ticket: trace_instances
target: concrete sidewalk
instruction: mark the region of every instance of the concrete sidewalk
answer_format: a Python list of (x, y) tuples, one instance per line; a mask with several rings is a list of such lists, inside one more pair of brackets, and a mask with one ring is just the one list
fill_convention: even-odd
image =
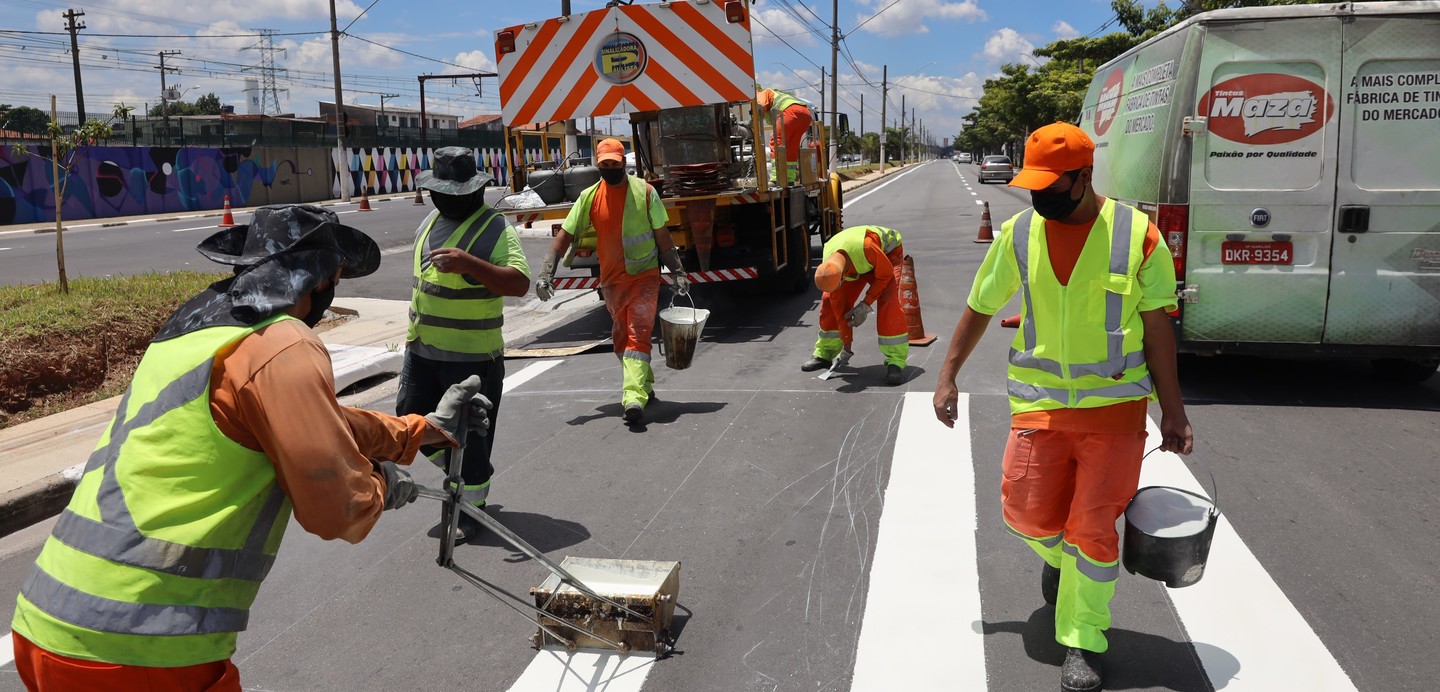
[[(115, 397), (0, 430), (0, 536), (5, 536), (57, 514), (66, 505), (93, 449), (115, 412), (121, 397)], [(336, 314), (356, 314), (319, 334), (331, 351), (337, 387), (342, 390), (361, 379), (400, 371), (407, 327), (409, 301), (356, 298), (336, 298)], [(580, 312), (600, 305), (594, 292), (588, 291), (543, 304), (531, 295), (505, 308), (506, 339), (510, 344), (521, 343)], [(878, 171), (842, 184), (847, 193), (883, 178)], [(342, 404), (359, 405), (366, 402), (342, 396)], [(887, 168), (885, 178), (903, 169)]]

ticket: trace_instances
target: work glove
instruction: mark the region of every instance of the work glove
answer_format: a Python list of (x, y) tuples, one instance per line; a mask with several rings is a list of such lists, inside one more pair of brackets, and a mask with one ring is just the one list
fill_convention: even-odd
[(688, 296), (690, 285), (688, 278), (683, 272), (678, 274), (672, 274), (673, 286), (676, 293), (681, 296)]
[(672, 248), (659, 256), (661, 260), (670, 272), (672, 277), (674, 290), (679, 296), (688, 296), (690, 283), (676, 249)]
[(832, 369), (838, 369), (847, 365), (854, 353), (847, 348), (841, 351), (833, 360)]
[(542, 302), (550, 300), (555, 293), (552, 283), (554, 273), (559, 260), (555, 253), (551, 252), (546, 254), (542, 262), (541, 271), (537, 278), (535, 290), (537, 296)]
[(418, 489), (411, 476), (408, 472), (400, 468), (393, 461), (381, 461), (376, 464), (376, 468), (383, 474), (386, 484), (384, 510), (391, 510), (413, 502), (418, 496)]
[[(445, 432), (458, 443), (462, 443), (468, 433), (473, 433), (482, 436), (487, 435), (490, 423), (488, 413), (492, 406), (491, 402), (479, 393), (481, 389), (481, 378), (477, 375), (473, 375), (462, 382), (451, 386), (442, 397), (435, 411), (425, 416), (428, 421)], [(459, 430), (460, 413), (469, 406), (468, 430)]]
[(857, 327), (864, 323), (866, 318), (873, 310), (870, 304), (862, 301), (844, 315), (849, 325), (853, 328)]

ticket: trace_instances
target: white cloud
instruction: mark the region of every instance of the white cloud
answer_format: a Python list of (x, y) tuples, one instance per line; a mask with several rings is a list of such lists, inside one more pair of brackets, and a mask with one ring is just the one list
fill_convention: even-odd
[[(476, 71), (495, 71), (496, 65), (486, 51), (482, 50), (475, 50), (457, 54), (451, 62)], [(453, 67), (445, 71), (455, 71)]]
[(985, 43), (982, 53), (990, 61), (996, 63), (1029, 62), (1021, 58), (1021, 54), (1028, 54), (1033, 52), (1034, 44), (1012, 28), (1005, 27), (992, 34)]
[(907, 0), (891, 5), (892, 0), (859, 0), (870, 10), (857, 16), (855, 20), (857, 25), (863, 22), (862, 31), (893, 37), (907, 34), (928, 33), (930, 24), (937, 20), (963, 20), (973, 22), (986, 19), (987, 15), (973, 0), (962, 0), (958, 2), (943, 0)]
[(1051, 28), (1056, 37), (1062, 39), (1070, 39), (1079, 36), (1079, 32), (1071, 25), (1067, 22), (1061, 20), (1055, 22)]
[[(786, 10), (771, 5), (763, 0), (758, 0), (751, 10), (751, 20), (757, 20), (757, 25), (752, 33), (755, 43), (762, 45), (781, 46), (781, 39), (793, 46), (816, 44), (815, 34)], [(797, 9), (804, 16), (809, 16)]]

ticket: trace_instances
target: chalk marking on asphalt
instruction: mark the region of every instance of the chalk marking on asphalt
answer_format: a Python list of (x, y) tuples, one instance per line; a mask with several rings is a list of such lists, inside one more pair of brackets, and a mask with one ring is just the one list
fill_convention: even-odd
[[(1345, 671), (1228, 522), (1222, 506), (1202, 581), (1183, 589), (1165, 590), (1214, 688), (1233, 692), (1288, 689), (1321, 690), (1357, 690)], [(1176, 454), (1156, 451), (1144, 461), (1139, 486), (1166, 485), (1209, 496)], [(1160, 440), (1159, 428), (1153, 418), (1146, 418), (1150, 441)]]
[[(934, 418), (931, 392), (907, 392), (896, 435), (890, 478), (885, 491), (851, 690), (956, 690), (979, 691), (987, 689), (976, 539), (975, 487), (967, 393), (959, 396), (955, 428), (946, 428)], [(915, 588), (940, 587), (945, 595), (945, 619), (956, 626), (946, 628), (946, 649), (940, 656), (930, 647), (916, 645)], [(947, 536), (946, 550), (934, 550), (935, 535)]]
[(847, 203), (852, 204), (856, 203), (863, 199), (916, 170), (922, 166), (917, 166), (901, 173), (880, 184), (880, 185), (857, 196), (847, 201)]
[(14, 656), (12, 637), (12, 633), (8, 632), (2, 637), (0, 637), (0, 668), (13, 662)]
[(507, 393), (533, 379), (548, 370), (562, 363), (564, 359), (546, 360), (534, 362), (517, 372), (504, 378), (502, 393)]
[(617, 653), (582, 652), (567, 653), (562, 650), (545, 649), (539, 652), (519, 678), (509, 689), (513, 692), (639, 692), (656, 659), (651, 655), (632, 653), (624, 657)]

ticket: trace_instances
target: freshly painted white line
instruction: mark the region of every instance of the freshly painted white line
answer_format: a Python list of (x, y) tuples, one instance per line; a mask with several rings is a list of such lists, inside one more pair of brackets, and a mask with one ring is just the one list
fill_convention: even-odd
[(920, 168), (920, 166), (919, 166), (903, 172), (882, 183), (878, 186), (859, 195), (849, 200), (845, 202), (851, 204), (858, 202), (871, 194), (877, 192), (892, 183)]
[(545, 360), (534, 362), (517, 372), (506, 377), (503, 384), (502, 393), (507, 393), (513, 389), (522, 385), (548, 370), (562, 363), (561, 359), (555, 360)]
[[(975, 486), (970, 435), (968, 395), (960, 394), (955, 428), (947, 428), (934, 419), (931, 392), (906, 393), (896, 436), (890, 479), (885, 492), (851, 690), (963, 690), (971, 692), (987, 690), (976, 540)], [(916, 590), (943, 589), (944, 599), (945, 643), (940, 649), (918, 643), (923, 641), (924, 618), (916, 619), (915, 601)], [(946, 536), (945, 550), (935, 550), (934, 536)]]
[(622, 656), (616, 653), (604, 653), (583, 651), (571, 653), (560, 650), (545, 649), (539, 652), (528, 667), (510, 688), (511, 692), (639, 692), (656, 659), (653, 655), (637, 654)]
[(7, 632), (3, 637), (0, 637), (0, 667), (10, 664), (14, 659), (14, 655), (12, 637), (11, 633)]
[[(1228, 522), (1222, 505), (1203, 579), (1191, 586), (1166, 592), (1214, 688), (1232, 692), (1280, 690), (1357, 690), (1350, 678)], [(1163, 485), (1208, 495), (1177, 455), (1156, 450), (1144, 461), (1139, 486)], [(1152, 419), (1146, 420), (1150, 441), (1160, 440), (1158, 424)]]
[(192, 231), (199, 230), (214, 230), (220, 228), (216, 225), (212, 224), (207, 226), (187, 228), (177, 229), (173, 229), (171, 232), (175, 233)]

